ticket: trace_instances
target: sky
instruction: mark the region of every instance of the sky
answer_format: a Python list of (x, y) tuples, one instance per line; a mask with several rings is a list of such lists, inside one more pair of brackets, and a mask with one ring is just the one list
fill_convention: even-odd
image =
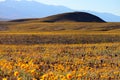
[(120, 0), (35, 0), (46, 4), (55, 5), (60, 5), (65, 6), (72, 9), (79, 10), (87, 10), (101, 12), (114, 13), (112, 14), (120, 15)]
[[(120, 0), (34, 0), (32, 1), (37, 1), (45, 4), (54, 5), (64, 6), (75, 10), (87, 10), (99, 12), (101, 12), (105, 13), (103, 12), (112, 13), (120, 16)], [(2, 0), (0, 0), (0, 1), (4, 1)]]

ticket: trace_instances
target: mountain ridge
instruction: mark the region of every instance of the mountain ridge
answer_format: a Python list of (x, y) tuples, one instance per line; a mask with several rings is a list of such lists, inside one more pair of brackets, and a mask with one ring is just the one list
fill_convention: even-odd
[(49, 17), (39, 18), (26, 19), (22, 19), (12, 20), (9, 22), (19, 22), (30, 21), (34, 21), (32, 20), (36, 21), (34, 20), (38, 21), (43, 22), (105, 22), (105, 21), (98, 17), (92, 14), (84, 12), (70, 12), (68, 13), (64, 13), (55, 15), (47, 16)]
[[(31, 1), (23, 0), (19, 1), (11, 0), (8, 0), (0, 2), (0, 18), (15, 19), (30, 18), (39, 18), (46, 17), (46, 16), (58, 14), (63, 13), (76, 11), (77, 10), (72, 10), (72, 9), (62, 6), (57, 6), (44, 4), (36, 1)], [(115, 15), (110, 13), (103, 13), (92, 11), (84, 11), (90, 13), (91, 13), (103, 19), (108, 22), (120, 22), (120, 16)]]
[(105, 22), (105, 21), (98, 17), (92, 14), (84, 12), (71, 12), (67, 13), (64, 13), (50, 16), (43, 18), (40, 19), (44, 22), (63, 22), (70, 21), (73, 22), (71, 21), (76, 22)]

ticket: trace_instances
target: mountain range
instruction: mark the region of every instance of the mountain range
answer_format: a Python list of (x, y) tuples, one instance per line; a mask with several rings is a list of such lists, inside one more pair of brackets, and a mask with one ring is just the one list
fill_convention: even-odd
[[(0, 17), (2, 20), (5, 19), (14, 19), (29, 18), (40, 18), (52, 15), (63, 13), (70, 12), (72, 12), (77, 11), (63, 6), (59, 6), (49, 5), (34, 1), (20, 0), (22, 1), (9, 0), (5, 0), (7, 1), (0, 2)], [(86, 12), (91, 13), (99, 17), (108, 22), (120, 22), (120, 16), (115, 15), (110, 13), (103, 13), (91, 11), (83, 11)]]

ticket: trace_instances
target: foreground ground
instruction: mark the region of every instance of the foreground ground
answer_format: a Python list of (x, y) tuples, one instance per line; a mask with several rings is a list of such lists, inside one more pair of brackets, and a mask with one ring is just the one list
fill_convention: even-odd
[(41, 23), (38, 21), (36, 22), (33, 21), (29, 22), (0, 22), (0, 80), (120, 80), (120, 27), (120, 23), (66, 23)]
[(119, 80), (120, 78), (120, 43), (103, 43), (101, 44), (79, 44), (63, 45), (58, 44), (54, 45), (51, 44), (43, 45), (0, 45), (0, 79), (5, 78), (9, 79), (10, 80), (17, 80), (15, 79), (22, 80), (67, 80)]

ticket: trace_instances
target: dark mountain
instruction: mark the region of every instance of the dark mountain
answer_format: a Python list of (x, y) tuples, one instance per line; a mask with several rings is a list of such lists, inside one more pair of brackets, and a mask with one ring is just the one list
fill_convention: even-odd
[(120, 22), (120, 16), (109, 13), (105, 13), (92, 11), (87, 11), (83, 10), (83, 12), (87, 12), (95, 15), (103, 19), (108, 22)]
[(69, 13), (65, 13), (51, 16), (43, 18), (42, 19), (43, 22), (61, 22), (64, 21), (62, 22), (67, 21), (80, 22), (105, 22), (105, 21), (98, 17), (94, 15), (84, 12), (73, 12)]
[(13, 20), (13, 22), (21, 22), (26, 21), (35, 20), (43, 22), (105, 22), (105, 21), (98, 17), (89, 13), (83, 12), (72, 12), (70, 13), (66, 13), (54, 15), (43, 18), (37, 19), (23, 19)]

